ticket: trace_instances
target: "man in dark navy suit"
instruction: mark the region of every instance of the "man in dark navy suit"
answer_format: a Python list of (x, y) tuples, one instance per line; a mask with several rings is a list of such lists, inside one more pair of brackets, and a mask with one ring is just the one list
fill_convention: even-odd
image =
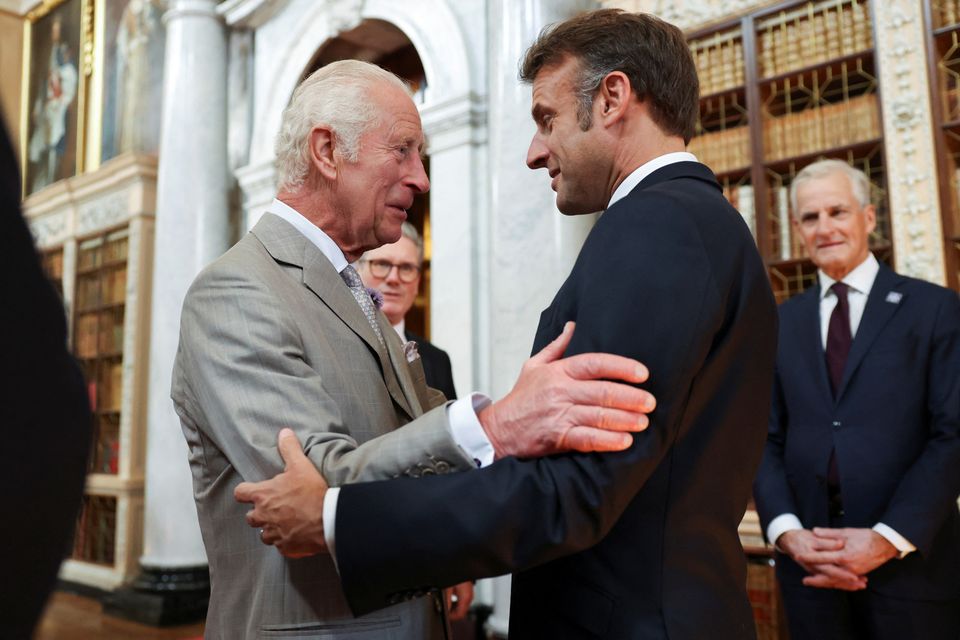
[(790, 185), (794, 222), (818, 271), (819, 285), (781, 305), (779, 347), (768, 442), (755, 484), (756, 503), (767, 537), (778, 548), (777, 569), (793, 640), (914, 638), (956, 640), (960, 635), (960, 523), (956, 501), (960, 492), (960, 300), (954, 291), (897, 274), (878, 262), (869, 250), (868, 237), (877, 224), (866, 175), (838, 160), (823, 160), (804, 168)]
[(614, 454), (562, 455), (530, 461), (507, 457), (484, 469), (415, 480), (346, 485), (323, 493), (323, 536), (297, 536), (297, 520), (282, 515), (309, 511), (292, 493), (278, 500), (279, 488), (292, 481), (313, 508), (324, 491), (311, 467), (297, 463), (298, 454), (287, 450), (288, 472), (264, 483), (239, 485), (237, 495), (256, 505), (247, 522), (268, 527), (282, 552), (296, 556), (333, 548), (346, 595), (355, 613), (386, 606), (434, 586), (514, 571), (509, 633), (518, 638), (702, 639), (737, 640), (756, 637), (746, 585), (745, 557), (737, 533), (763, 446), (775, 354), (776, 310), (764, 268), (741, 215), (725, 200), (713, 173), (684, 150), (695, 128), (699, 104), (696, 70), (682, 31), (652, 16), (603, 10), (584, 14), (545, 30), (527, 53), (520, 76), (532, 85), (535, 132), (527, 158), (528, 167), (548, 171), (560, 211), (571, 216), (605, 209), (586, 241), (568, 278), (541, 317), (533, 351), (555, 338), (570, 320), (577, 324), (566, 354), (598, 351), (640, 358), (650, 367), (648, 387), (659, 402), (648, 427), (626, 451)]
[(457, 400), (450, 359), (447, 353), (424, 338), (406, 330), (405, 318), (416, 299), (420, 286), (424, 251), (422, 239), (414, 226), (408, 222), (404, 222), (401, 231), (401, 238), (396, 242), (366, 252), (360, 261), (361, 267), (359, 271), (365, 286), (377, 289), (382, 295), (381, 310), (404, 342), (415, 341), (422, 362), (427, 385), (441, 391), (448, 400)]

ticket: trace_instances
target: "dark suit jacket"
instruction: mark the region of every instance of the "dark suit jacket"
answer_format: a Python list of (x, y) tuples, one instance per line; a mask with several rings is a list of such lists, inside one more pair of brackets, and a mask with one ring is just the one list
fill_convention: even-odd
[(409, 331), (404, 331), (406, 340), (417, 342), (418, 352), (421, 358), (426, 382), (428, 386), (441, 391), (449, 401), (457, 399), (452, 372), (451, 362), (448, 354), (425, 339)]
[(745, 223), (723, 197), (712, 172), (700, 163), (681, 162), (659, 169), (603, 214), (587, 239), (571, 274), (541, 317), (534, 352), (558, 335), (567, 320), (579, 323), (566, 354), (599, 351), (634, 357), (650, 366), (649, 388), (659, 400), (650, 425), (625, 453), (571, 454), (535, 460), (503, 459), (484, 470), (419, 480), (349, 485), (341, 488), (336, 525), (337, 557), (345, 592), (355, 613), (382, 606), (421, 588), (514, 571), (510, 631), (517, 638), (753, 638), (755, 633), (745, 589), (745, 560), (737, 533), (762, 449), (775, 352), (776, 313), (765, 271)]
[[(869, 575), (869, 590), (916, 599), (939, 599), (960, 596), (960, 516), (956, 505), (960, 487), (960, 300), (954, 291), (900, 275), (881, 265), (850, 351), (837, 401), (831, 395), (820, 331), (818, 286), (780, 306), (780, 337), (768, 442), (755, 485), (756, 502), (764, 531), (771, 520), (782, 513), (796, 513), (805, 527), (829, 526), (825, 481), (831, 448), (835, 448), (842, 489), (846, 526), (871, 527), (881, 521), (908, 539), (919, 549), (902, 560), (892, 560)], [(805, 572), (786, 556), (778, 558), (778, 575), (785, 584), (798, 584)]]
[(66, 349), (66, 326), (63, 305), (41, 268), (31, 235), (19, 210), (20, 192), (17, 164), (0, 116), (0, 297), (5, 303), (0, 311), (0, 420), (5, 440), (0, 450), (0, 486), (6, 487), (4, 506), (12, 521), (0, 531), (0, 563), (7, 575), (0, 583), (0, 634), (5, 638), (29, 638), (56, 579), (58, 569), (69, 548), (84, 483), (91, 425), (86, 389), (78, 367)]

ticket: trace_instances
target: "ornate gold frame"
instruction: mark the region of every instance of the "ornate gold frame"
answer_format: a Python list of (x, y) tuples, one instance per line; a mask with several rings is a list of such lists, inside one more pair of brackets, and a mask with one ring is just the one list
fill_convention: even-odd
[(32, 52), (33, 26), (60, 6), (72, 1), (80, 2), (80, 20), (79, 47), (77, 58), (77, 103), (76, 162), (75, 175), (82, 173), (86, 167), (87, 115), (87, 100), (94, 63), (94, 10), (93, 0), (44, 0), (41, 4), (26, 15), (24, 25), (21, 90), (20, 138), (21, 188), (25, 197), (28, 192), (27, 180), (29, 165), (29, 136), (32, 107), (30, 103), (31, 73), (33, 67)]

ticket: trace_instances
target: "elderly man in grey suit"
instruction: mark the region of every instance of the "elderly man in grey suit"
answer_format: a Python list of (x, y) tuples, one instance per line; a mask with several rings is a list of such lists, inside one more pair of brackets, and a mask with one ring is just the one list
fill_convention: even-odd
[(423, 384), (423, 371), (412, 349), (405, 349), (351, 266), (366, 250), (395, 241), (414, 197), (430, 187), (420, 156), (423, 140), (419, 115), (403, 83), (378, 67), (357, 61), (343, 61), (323, 67), (298, 87), (284, 116), (276, 147), (279, 184), (278, 197), (250, 233), (199, 275), (187, 294), (182, 313), (180, 345), (174, 368), (172, 395), (188, 445), (198, 512), (211, 571), (211, 596), (206, 628), (207, 638), (440, 638), (444, 632), (443, 606), (430, 595), (355, 619), (349, 611), (331, 555), (288, 560), (260, 541), (266, 535), (244, 525), (245, 506), (232, 499), (236, 484), (270, 478), (284, 469), (276, 445), (279, 428), (288, 427), (303, 442), (309, 459), (333, 485), (369, 480), (470, 470), (504, 456), (531, 457), (569, 450), (622, 450), (631, 444), (630, 432), (644, 429), (655, 399), (634, 385), (646, 380), (646, 369), (635, 360), (597, 353), (561, 359), (573, 327), (525, 364), (514, 389), (497, 404), (476, 393), (448, 405)]

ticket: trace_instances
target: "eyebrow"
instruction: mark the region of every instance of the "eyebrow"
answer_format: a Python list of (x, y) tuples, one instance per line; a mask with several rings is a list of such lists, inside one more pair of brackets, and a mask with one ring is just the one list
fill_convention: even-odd
[(550, 111), (538, 103), (534, 105), (531, 111), (531, 115), (533, 119), (536, 123), (540, 123), (545, 116)]

